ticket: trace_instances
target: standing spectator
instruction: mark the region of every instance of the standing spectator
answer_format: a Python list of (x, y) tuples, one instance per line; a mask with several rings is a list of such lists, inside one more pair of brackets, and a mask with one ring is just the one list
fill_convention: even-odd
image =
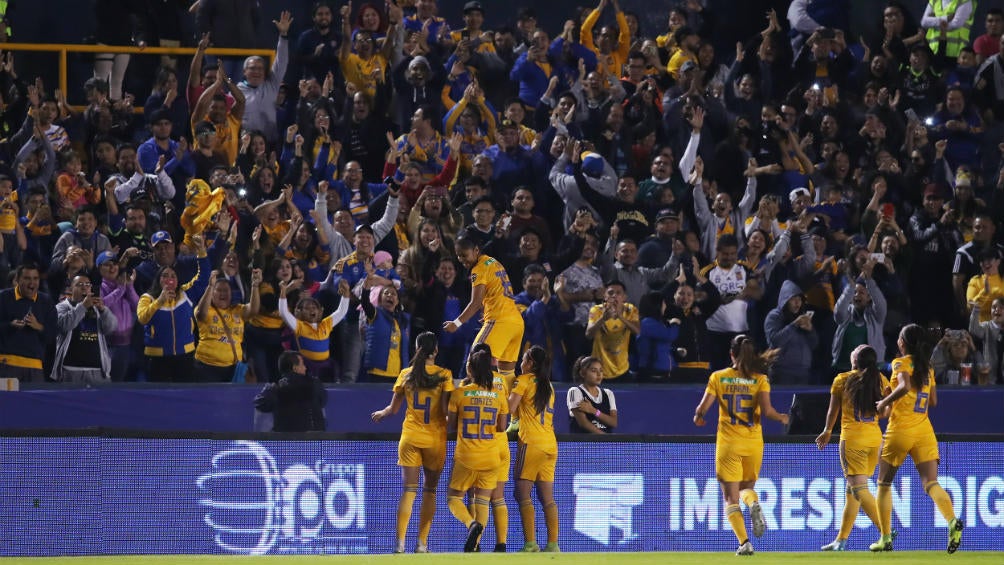
[(845, 372), (851, 369), (850, 354), (859, 345), (866, 344), (875, 349), (879, 360), (885, 360), (885, 341), (882, 333), (886, 314), (886, 300), (871, 275), (876, 262), (870, 258), (863, 266), (861, 276), (855, 281), (846, 285), (837, 302), (834, 311), (834, 320), (837, 325), (831, 349), (833, 361), (833, 369), (838, 372)]
[(984, 365), (977, 368), (977, 374), (980, 384), (1004, 384), (1004, 362), (1002, 362), (1002, 353), (1004, 353), (1004, 298), (998, 298), (993, 301), (991, 308), (990, 321), (980, 322), (980, 305), (974, 305), (969, 322), (969, 331), (972, 336), (981, 341)]
[(589, 350), (590, 346), (584, 335), (590, 316), (590, 307), (603, 296), (603, 282), (598, 269), (594, 264), (598, 249), (598, 240), (594, 232), (584, 232), (584, 243), (579, 258), (559, 275), (566, 280), (565, 287), (574, 311), (574, 319), (564, 327), (565, 347), (569, 357), (578, 356)]
[[(612, 265), (606, 269), (606, 275), (608, 279), (616, 279), (625, 286), (628, 303), (640, 304), (641, 298), (654, 288), (661, 288), (670, 277), (678, 271), (679, 265), (679, 258), (671, 255), (664, 264), (655, 268), (642, 267), (637, 264), (638, 250), (636, 243), (630, 239), (624, 239), (616, 243), (616, 251), (613, 257), (614, 261)], [(608, 243), (608, 250), (618, 238), (619, 230), (616, 223), (611, 229), (611, 233)]]
[[(410, 363), (410, 315), (401, 309), (397, 290), (393, 285), (371, 286), (364, 281), (363, 286), (362, 306), (366, 316), (365, 341), (365, 355), (363, 361), (363, 370), (368, 376), (369, 382), (381, 382), (388, 378), (396, 378), (400, 371)], [(371, 301), (373, 294), (370, 288), (377, 289), (375, 304)]]
[(348, 38), (341, 38), (332, 27), (333, 15), (330, 5), (322, 1), (318, 1), (313, 4), (311, 12), (312, 27), (302, 32), (297, 39), (295, 50), (300, 62), (303, 66), (305, 75), (320, 80), (329, 73), (338, 74), (338, 49), (342, 41), (348, 41)]
[[(707, 381), (709, 365), (709, 351), (706, 322), (717, 310), (721, 303), (721, 296), (716, 286), (702, 275), (696, 257), (691, 256), (691, 266), (688, 270), (681, 264), (678, 276), (661, 290), (668, 305), (664, 317), (680, 320), (679, 332), (673, 352), (677, 366), (673, 371), (671, 377), (674, 383), (702, 383)], [(697, 291), (700, 291), (701, 298), (697, 301)]]
[[(989, 213), (985, 212), (976, 213), (973, 223), (973, 236), (971, 241), (958, 248), (955, 255), (955, 261), (952, 271), (952, 281), (958, 305), (965, 305), (966, 286), (971, 278), (981, 274), (980, 255), (985, 249), (995, 250), (999, 257), (1004, 251), (1004, 247), (995, 241), (996, 225), (994, 220)], [(945, 214), (956, 214), (954, 210), (950, 209)]]
[(651, 381), (658, 382), (667, 380), (674, 365), (673, 349), (675, 340), (679, 334), (680, 320), (676, 318), (666, 321), (664, 317), (666, 305), (660, 292), (650, 292), (642, 296), (639, 304), (640, 330), (637, 341), (637, 361), (634, 369), (640, 381), (645, 382)]
[(615, 77), (620, 77), (630, 49), (631, 38), (630, 30), (624, 13), (620, 8), (618, 0), (612, 0), (618, 27), (616, 31), (610, 26), (604, 26), (600, 28), (599, 41), (594, 43), (593, 37), (594, 27), (598, 21), (601, 14), (608, 5), (608, 0), (600, 0), (599, 6), (593, 9), (582, 23), (580, 31), (580, 44), (595, 53), (597, 58), (597, 68), (602, 76)]
[[(147, 47), (146, 37), (148, 24), (142, 10), (142, 3), (131, 0), (97, 0), (94, 5), (94, 14), (97, 25), (95, 40), (99, 45)], [(111, 100), (123, 100), (123, 81), (131, 56), (123, 53), (116, 54), (102, 53), (95, 56), (94, 73), (95, 77), (108, 81)]]
[(194, 236), (198, 262), (195, 278), (183, 283), (179, 281), (179, 273), (173, 266), (162, 266), (157, 270), (149, 290), (141, 296), (137, 308), (137, 319), (144, 327), (145, 354), (148, 362), (148, 377), (153, 382), (194, 381), (193, 353), (195, 349), (194, 324), (194, 307), (206, 290), (211, 268), (201, 236)]
[(98, 256), (96, 263), (101, 276), (100, 297), (105, 308), (111, 311), (117, 322), (115, 330), (104, 338), (110, 358), (109, 376), (114, 383), (126, 380), (135, 380), (141, 369), (138, 361), (141, 357), (142, 350), (132, 344), (142, 340), (133, 340), (136, 324), (136, 314), (139, 297), (134, 288), (135, 271), (129, 272), (125, 266), (128, 257), (123, 256), (121, 265), (113, 252), (107, 250)]
[(217, 278), (219, 274), (214, 271), (210, 277), (208, 287), (196, 307), (195, 316), (199, 330), (199, 341), (195, 351), (194, 365), (198, 382), (231, 382), (234, 376), (237, 364), (244, 361), (243, 341), (245, 321), (258, 314), (260, 306), (259, 288), (262, 281), (262, 270), (254, 269), (251, 276), (251, 291), (248, 304), (232, 304), (230, 283), (225, 276)]
[(36, 264), (21, 264), (15, 271), (13, 288), (0, 290), (0, 366), (5, 377), (14, 378), (26, 382), (44, 382), (43, 362), (47, 345), (56, 332), (57, 318), (53, 302), (47, 294), (39, 292), (40, 270)]
[(304, 358), (299, 352), (287, 351), (279, 355), (278, 370), (281, 376), (276, 382), (267, 384), (254, 400), (256, 409), (262, 412), (273, 413), (273, 432), (294, 432), (325, 431), (326, 427), (325, 407), (327, 402), (327, 392), (320, 380), (315, 375), (308, 375)]
[(276, 121), (276, 100), (280, 86), (286, 73), (289, 56), (289, 47), (288, 34), (292, 19), (289, 11), (283, 11), (278, 21), (273, 22), (279, 32), (279, 36), (271, 68), (266, 70), (266, 60), (259, 56), (251, 56), (244, 61), (243, 70), (245, 80), (238, 83), (237, 88), (243, 93), (245, 100), (245, 107), (242, 123), (244, 129), (262, 132), (269, 143), (275, 144), (279, 139), (279, 128)]
[[(119, 205), (134, 200), (142, 200), (150, 196), (150, 191), (156, 190), (156, 198), (167, 201), (174, 198), (176, 190), (173, 182), (168, 175), (165, 166), (161, 166), (158, 155), (154, 160), (155, 166), (154, 173), (145, 173), (140, 167), (135, 146), (128, 144), (123, 144), (118, 147), (116, 162), (116, 172), (107, 179), (104, 186), (108, 195), (110, 190)], [(172, 151), (171, 156), (177, 155)]]
[(586, 331), (586, 338), (593, 341), (592, 355), (603, 361), (603, 373), (610, 379), (624, 378), (630, 380), (628, 347), (631, 336), (640, 334), (640, 320), (637, 307), (626, 301), (626, 290), (624, 284), (614, 279), (605, 285), (604, 303), (593, 306), (589, 312), (589, 319)]
[(812, 324), (813, 311), (805, 311), (805, 300), (801, 289), (794, 281), (786, 280), (782, 285), (775, 308), (768, 313), (764, 326), (768, 347), (780, 351), (778, 358), (770, 368), (769, 374), (772, 384), (809, 384), (807, 380), (811, 373), (813, 354), (819, 343), (819, 338)]
[(982, 64), (986, 60), (1000, 52), (1000, 41), (1004, 27), (1004, 11), (998, 7), (994, 7), (987, 10), (985, 21), (985, 34), (977, 38), (973, 43), (973, 48), (976, 54), (978, 64)]
[(110, 309), (104, 305), (101, 296), (92, 294), (92, 283), (87, 277), (77, 275), (72, 282), (72, 294), (56, 305), (59, 332), (56, 341), (56, 348), (51, 377), (53, 381), (91, 384), (110, 380), (111, 360), (106, 338), (117, 329), (117, 319)]
[(674, 244), (677, 240), (676, 236), (680, 230), (680, 219), (679, 214), (674, 208), (663, 208), (656, 214), (655, 233), (643, 241), (638, 248), (638, 263), (641, 267), (656, 268), (666, 264), (673, 254)]
[(106, 235), (97, 231), (98, 224), (95, 210), (91, 206), (78, 209), (76, 216), (75, 228), (68, 231), (61, 236), (55, 246), (51, 261), (51, 267), (54, 268), (62, 264), (70, 247), (76, 247), (82, 250), (86, 259), (86, 269), (93, 269), (95, 259), (100, 253), (110, 249), (111, 245)]
[(707, 320), (709, 347), (707, 358), (710, 363), (710, 369), (714, 371), (729, 366), (729, 345), (735, 336), (748, 331), (749, 327), (747, 312), (749, 305), (747, 301), (758, 299), (762, 292), (756, 280), (751, 278), (751, 272), (743, 264), (738, 262), (738, 240), (734, 234), (723, 234), (717, 240), (717, 260), (701, 269), (701, 275), (709, 280), (718, 290), (721, 297), (721, 305)]
[(172, 124), (172, 133), (174, 137), (185, 137), (190, 138), (190, 119), (187, 98), (178, 97), (178, 77), (174, 68), (168, 67), (163, 67), (158, 70), (154, 87), (144, 106), (144, 116), (148, 124), (152, 125), (154, 117), (159, 110), (165, 112), (168, 119)]
[[(951, 321), (955, 311), (953, 301), (944, 298), (952, 295), (953, 281), (946, 276), (931, 276), (931, 273), (946, 273), (951, 270), (954, 250), (959, 248), (962, 239), (950, 210), (943, 210), (944, 199), (937, 185), (930, 184), (924, 189), (922, 206), (917, 208), (909, 221), (909, 238), (912, 242), (912, 255), (914, 259), (908, 283), (910, 292), (911, 314), (912, 320), (929, 328), (932, 320), (943, 324)], [(970, 275), (959, 281), (968, 280)]]
[[(235, 164), (239, 151), (239, 140), (242, 121), (245, 113), (246, 101), (243, 91), (234, 84), (227, 74), (221, 69), (216, 72), (216, 80), (203, 91), (192, 110), (191, 119), (192, 128), (195, 133), (196, 149), (202, 148), (209, 143), (208, 149), (221, 154), (227, 167), (231, 167)], [(215, 129), (215, 135), (205, 140), (200, 133), (200, 124), (204, 121), (211, 122)], [(228, 101), (223, 92), (224, 84), (234, 100), (232, 107), (228, 107)]]
[(556, 381), (568, 380), (568, 365), (561, 343), (562, 326), (573, 318), (572, 310), (565, 287), (565, 280), (560, 275), (555, 282), (553, 292), (545, 269), (538, 264), (530, 264), (523, 269), (522, 291), (513, 299), (521, 312), (524, 322), (524, 345), (529, 346), (537, 345), (554, 352), (551, 369), (552, 379)]
[(578, 384), (568, 390), (566, 402), (571, 420), (569, 432), (574, 433), (609, 434), (614, 432), (618, 424), (618, 415), (614, 393), (609, 389), (601, 388), (604, 376), (600, 359), (588, 355), (576, 360), (572, 369), (574, 382)]
[[(751, 158), (746, 171), (747, 183), (745, 193), (737, 208), (733, 208), (731, 196), (726, 192), (718, 192), (714, 197), (713, 205), (709, 208), (707, 195), (704, 191), (703, 178), (704, 163), (702, 159), (697, 157), (690, 178), (693, 189), (694, 208), (701, 241), (701, 250), (710, 260), (715, 258), (720, 238), (727, 236), (734, 238), (737, 249), (742, 236), (746, 220), (750, 216), (756, 200), (756, 193), (758, 168), (756, 162)], [(696, 133), (691, 139), (691, 145), (700, 136)], [(695, 108), (694, 113), (703, 115), (699, 108)], [(699, 126), (694, 126), (696, 131)]]
[(985, 322), (990, 320), (991, 305), (994, 300), (1004, 297), (1004, 284), (1000, 272), (1001, 256), (999, 251), (994, 246), (981, 251), (979, 255), (979, 262), (982, 274), (972, 277), (969, 281), (967, 291), (967, 302), (970, 308), (980, 307), (984, 313), (980, 318), (979, 322)]
[(973, 24), (976, 6), (976, 2), (971, 0), (929, 0), (921, 21), (921, 27), (926, 29), (926, 39), (932, 51), (938, 54), (943, 32), (946, 37), (946, 52), (941, 55), (954, 59), (958, 56), (962, 48), (970, 45), (970, 31)]
[[(189, 146), (187, 140), (175, 141), (171, 138), (175, 127), (175, 122), (170, 112), (164, 109), (157, 109), (149, 117), (149, 125), (152, 136), (138, 147), (136, 151), (136, 157), (141, 170), (157, 171), (158, 175), (161, 170), (172, 179), (178, 178), (177, 182), (182, 185), (196, 175), (196, 165), (189, 151)], [(181, 122), (183, 127), (187, 129), (187, 120)], [(186, 131), (180, 128), (179, 132)], [(163, 158), (163, 164), (159, 161)]]
[[(257, 0), (253, 2), (230, 0), (199, 0), (196, 21), (198, 33), (207, 34), (212, 41), (214, 47), (225, 48), (239, 48), (248, 49), (256, 47), (256, 39), (260, 18), (260, 4)], [(235, 76), (240, 69), (241, 58), (220, 59), (219, 71), (229, 76)]]
[(279, 313), (288, 328), (293, 334), (293, 343), (306, 360), (311, 373), (326, 382), (337, 381), (340, 375), (339, 367), (332, 362), (330, 355), (330, 336), (333, 330), (346, 316), (350, 300), (350, 290), (347, 281), (339, 281), (337, 288), (341, 298), (337, 309), (330, 315), (322, 318), (323, 312), (320, 303), (306, 292), (301, 292), (293, 314), (289, 310), (287, 302), (287, 292), (300, 289), (305, 279), (299, 278), (280, 284), (280, 292), (278, 304)]

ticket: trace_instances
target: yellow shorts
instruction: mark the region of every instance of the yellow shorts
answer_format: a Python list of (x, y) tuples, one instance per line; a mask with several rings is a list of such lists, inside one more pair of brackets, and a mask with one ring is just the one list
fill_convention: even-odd
[(446, 455), (446, 445), (431, 447), (418, 447), (409, 442), (403, 440), (399, 442), (398, 451), (398, 465), (404, 467), (421, 467), (433, 470), (440, 470), (444, 467)]
[(753, 446), (736, 446), (727, 444), (716, 446), (716, 474), (719, 481), (727, 482), (757, 481), (763, 456), (763, 445)]
[(881, 454), (881, 458), (892, 466), (897, 467), (901, 466), (908, 454), (913, 460), (915, 465), (929, 461), (940, 459), (937, 439), (933, 433), (916, 435), (892, 433), (886, 433)]
[(496, 486), (497, 480), (497, 469), (483, 470), (476, 470), (470, 469), (462, 463), (455, 460), (452, 471), (449, 483), (449, 490), (466, 491), (472, 488), (489, 490), (493, 490)]
[(499, 448), (500, 462), (497, 471), (497, 483), (504, 483), (509, 480), (511, 463), (511, 456), (507, 434), (503, 433), (496, 433), (496, 439), (499, 443)]
[(519, 480), (554, 482), (557, 454), (556, 452), (548, 453), (532, 445), (520, 443), (518, 451), (516, 466), (516, 475)]
[(474, 340), (474, 344), (483, 343), (489, 344), (493, 356), (501, 362), (517, 362), (524, 331), (524, 325), (521, 316), (499, 320), (488, 321), (484, 324)]
[(839, 445), (840, 457), (840, 462), (845, 476), (849, 476), (862, 475), (868, 477), (874, 475), (880, 451), (880, 446), (865, 447), (850, 443), (845, 440), (841, 440)]

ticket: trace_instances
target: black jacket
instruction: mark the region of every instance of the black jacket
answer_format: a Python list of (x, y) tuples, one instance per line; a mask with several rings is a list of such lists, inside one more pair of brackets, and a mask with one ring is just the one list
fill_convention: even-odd
[(327, 392), (318, 378), (313, 376), (292, 373), (284, 375), (277, 382), (266, 385), (254, 400), (256, 408), (263, 412), (274, 413), (273, 432), (283, 432), (325, 431), (326, 427), (326, 419), (324, 410), (327, 400)]

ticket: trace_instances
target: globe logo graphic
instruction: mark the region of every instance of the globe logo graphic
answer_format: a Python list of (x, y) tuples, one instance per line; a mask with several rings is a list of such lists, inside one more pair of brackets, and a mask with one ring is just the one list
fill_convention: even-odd
[(212, 458), (210, 471), (197, 479), (196, 484), (200, 492), (199, 504), (207, 509), (203, 521), (214, 531), (214, 540), (218, 547), (228, 552), (250, 555), (265, 555), (274, 547), (279, 538), (283, 512), (282, 508), (284, 481), (274, 458), (264, 447), (254, 441), (235, 441), (232, 448), (221, 451)]

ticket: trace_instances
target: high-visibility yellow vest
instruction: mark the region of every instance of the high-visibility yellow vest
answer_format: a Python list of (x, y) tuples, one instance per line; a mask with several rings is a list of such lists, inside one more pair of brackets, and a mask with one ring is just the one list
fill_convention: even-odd
[[(946, 31), (946, 55), (953, 58), (958, 56), (962, 48), (969, 44), (970, 30), (973, 24), (976, 7), (976, 0), (972, 0), (972, 11), (968, 19), (963, 26), (955, 30)], [(960, 0), (952, 0), (946, 8), (941, 0), (928, 0), (936, 18), (950, 18), (957, 10)], [(941, 32), (937, 27), (927, 30), (926, 38), (932, 51), (938, 54)]]

